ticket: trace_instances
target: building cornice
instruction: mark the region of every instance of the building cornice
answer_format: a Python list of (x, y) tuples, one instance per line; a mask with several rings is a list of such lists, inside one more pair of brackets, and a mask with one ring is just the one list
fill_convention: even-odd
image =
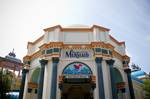
[(124, 45), (125, 47), (125, 42), (124, 41), (120, 42), (110, 35), (109, 34), (110, 39), (120, 46), (120, 45)]
[(55, 48), (64, 49), (88, 49), (99, 48), (106, 49), (112, 51), (112, 55), (109, 55), (100, 53), (96, 53), (93, 55), (97, 56), (101, 56), (107, 58), (112, 58), (114, 57), (119, 59), (123, 61), (129, 61), (130, 59), (130, 57), (126, 55), (122, 55), (116, 51), (114, 50), (114, 46), (108, 43), (100, 42), (91, 42), (91, 44), (65, 44), (62, 42), (51, 42), (47, 44), (43, 44), (43, 45), (39, 47), (41, 49), (36, 52), (30, 55), (25, 56), (23, 59), (25, 61), (31, 61), (33, 59), (40, 57), (44, 57), (57, 56), (59, 57), (61, 53), (57, 53), (47, 54), (42, 55), (42, 51)]
[(88, 32), (92, 32), (94, 28), (97, 28), (102, 31), (109, 31), (110, 29), (97, 25), (93, 25), (93, 26), (89, 28), (87, 27), (85, 27), (81, 28), (77, 27), (72, 28), (74, 27), (69, 28), (71, 27), (65, 28), (60, 25), (55, 25), (57, 26), (50, 27), (42, 30), (46, 31), (44, 32), (49, 32), (55, 30), (57, 28), (59, 28), (61, 32), (71, 32), (69, 31), (76, 32), (80, 31), (85, 32), (83, 31)]
[[(91, 27), (72, 27), (64, 28), (60, 26), (62, 25), (58, 25), (44, 29), (45, 32), (49, 32), (55, 30), (57, 28), (61, 29), (60, 30), (60, 32), (93, 32), (93, 29), (96, 28), (97, 28), (102, 31), (106, 31), (107, 32), (111, 30), (109, 29), (98, 25), (94, 25)], [(124, 41), (120, 42), (110, 35), (109, 34), (110, 39), (118, 45), (120, 46), (123, 45), (125, 46), (125, 42)], [(28, 42), (27, 48), (29, 48), (30, 43), (32, 45), (34, 45), (40, 41), (44, 38), (44, 35), (43, 35), (36, 40), (32, 42)]]
[(30, 44), (33, 45), (34, 45), (39, 42), (44, 38), (44, 35), (40, 36), (39, 38), (32, 42), (28, 42), (27, 47), (28, 49)]

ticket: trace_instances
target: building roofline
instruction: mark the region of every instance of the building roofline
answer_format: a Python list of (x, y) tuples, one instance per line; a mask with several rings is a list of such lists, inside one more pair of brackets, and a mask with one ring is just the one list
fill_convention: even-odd
[[(92, 27), (80, 27), (82, 28), (78, 27), (66, 27), (64, 28), (60, 25), (55, 25), (55, 26), (43, 29), (45, 32), (53, 31), (54, 29), (58, 28), (62, 31), (64, 32), (68, 32), (72, 31), (76, 32), (80, 31), (85, 32), (92, 32), (94, 28), (98, 28), (103, 31), (110, 31), (110, 29), (97, 25), (93, 25)], [(44, 38), (44, 35), (40, 36), (39, 38), (32, 42), (28, 42), (27, 49), (29, 46), (29, 44), (33, 45), (40, 41)], [(111, 40), (113, 40), (116, 44), (120, 45), (124, 45), (125, 47), (125, 42), (124, 41), (120, 42), (110, 35), (109, 36)]]
[(120, 42), (110, 35), (109, 36), (111, 39), (112, 40), (118, 44), (119, 45), (124, 45), (125, 47), (125, 41), (122, 41)]
[(60, 25), (55, 25), (57, 26), (50, 27), (43, 29), (45, 32), (49, 32), (57, 28), (58, 28), (62, 31), (66, 31), (70, 30), (77, 31), (93, 31), (93, 28), (98, 28), (103, 31), (110, 31), (110, 29), (97, 25), (93, 25), (92, 27), (63, 27)]

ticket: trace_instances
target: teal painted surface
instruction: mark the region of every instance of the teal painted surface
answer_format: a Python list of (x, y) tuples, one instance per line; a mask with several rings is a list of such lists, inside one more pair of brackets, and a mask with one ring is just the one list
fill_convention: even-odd
[(63, 72), (63, 74), (67, 74), (78, 75), (76, 74), (81, 75), (91, 75), (92, 73), (91, 69), (90, 69), (88, 65), (87, 67), (87, 65), (80, 62), (74, 62), (72, 63), (67, 66), (66, 67)]
[(36, 68), (38, 69), (35, 69), (31, 77), (31, 82), (38, 83), (40, 71), (40, 68)]
[(113, 70), (113, 74), (115, 78), (114, 81), (115, 79), (115, 83), (123, 82), (123, 79), (120, 72), (119, 73), (119, 69), (118, 71), (115, 67)]

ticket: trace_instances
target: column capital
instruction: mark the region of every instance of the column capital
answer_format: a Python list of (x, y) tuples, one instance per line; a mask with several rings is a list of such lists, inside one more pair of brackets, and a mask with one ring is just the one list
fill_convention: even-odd
[(103, 59), (102, 57), (96, 57), (95, 60), (96, 63), (101, 63)]
[(48, 60), (42, 59), (38, 61), (41, 63), (40, 64), (42, 65), (40, 66), (45, 66), (48, 62)]
[(124, 73), (125, 71), (128, 75), (129, 74), (131, 73), (131, 69), (129, 68), (125, 69), (124, 68)]
[(27, 69), (22, 69), (22, 74), (25, 74), (30, 71)]
[(52, 57), (53, 64), (54, 63), (58, 63), (59, 61), (59, 57)]
[(115, 61), (116, 60), (111, 59), (110, 60), (106, 60), (106, 63), (109, 65), (113, 65)]

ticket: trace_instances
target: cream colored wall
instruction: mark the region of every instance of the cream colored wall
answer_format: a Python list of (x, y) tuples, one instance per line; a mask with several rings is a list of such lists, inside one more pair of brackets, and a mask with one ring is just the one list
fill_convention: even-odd
[(111, 83), (110, 80), (111, 82), (110, 76), (110, 72), (109, 67), (106, 63), (106, 60), (103, 60), (102, 63), (102, 69), (103, 75), (104, 85), (105, 99), (112, 99), (111, 85)]
[(63, 32), (64, 36), (63, 35), (64, 39), (64, 43), (67, 44), (90, 44), (91, 40), (90, 35), (92, 33), (88, 32)]
[(28, 55), (30, 55), (39, 50), (39, 48), (42, 44), (52, 42), (63, 42), (67, 44), (90, 44), (91, 42), (95, 42), (99, 41), (108, 43), (112, 44), (115, 48), (116, 51), (122, 55), (125, 55), (125, 47), (123, 46), (124, 45), (120, 46), (109, 37), (109, 32), (105, 32), (98, 29), (99, 28), (94, 28), (93, 31), (93, 33), (89, 32), (62, 32), (61, 33), (60, 28), (57, 28), (52, 31), (50, 32), (45, 32), (44, 37), (44, 38), (35, 44), (33, 44), (35, 45), (29, 44), (28, 49)]
[(48, 62), (48, 63), (45, 68), (44, 78), (44, 82), (43, 93), (43, 99), (50, 99), (50, 93), (51, 85), (52, 71), (52, 63), (51, 58)]
[(92, 41), (95, 42), (101, 41), (102, 42), (107, 42), (108, 40), (108, 32), (106, 32), (102, 31), (97, 28), (95, 28), (94, 27), (93, 31), (92, 35), (93, 33), (93, 37)]
[(122, 44), (122, 46), (120, 46), (109, 37), (108, 42), (109, 43), (113, 45), (115, 48), (113, 49), (119, 53), (119, 54), (124, 55), (125, 55), (126, 51), (125, 53), (125, 48)]
[(123, 65), (122, 60), (119, 59), (115, 57), (113, 58), (115, 61), (114, 66), (120, 68), (124, 69), (123, 68)]
[(28, 99), (27, 97), (28, 93), (27, 95), (28, 91), (27, 93), (28, 89), (28, 85), (29, 75), (27, 72), (26, 76), (24, 89), (23, 98), (24, 99)]
[(44, 39), (41, 40), (35, 44), (31, 45), (33, 44), (29, 44), (29, 46), (28, 50), (27, 55), (31, 55), (39, 50), (39, 47), (44, 44)]

